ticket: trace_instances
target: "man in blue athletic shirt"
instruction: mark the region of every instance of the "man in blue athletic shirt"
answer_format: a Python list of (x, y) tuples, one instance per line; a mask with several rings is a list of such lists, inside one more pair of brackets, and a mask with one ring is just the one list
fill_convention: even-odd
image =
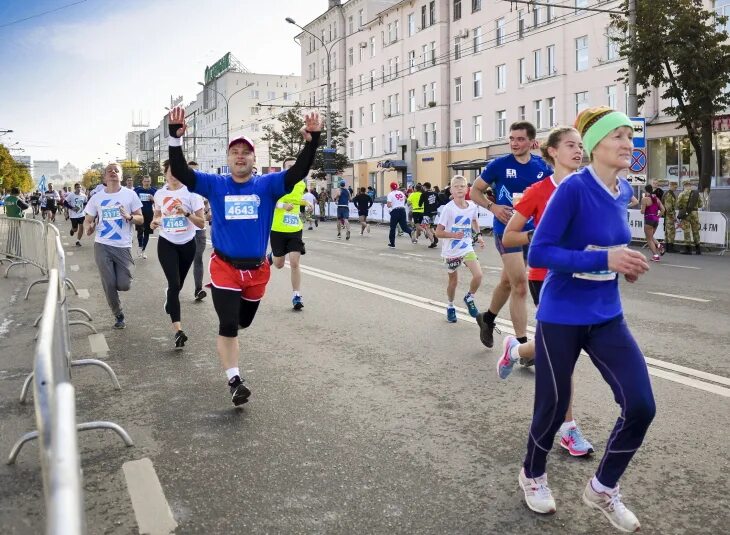
[(263, 175), (254, 175), (255, 147), (251, 140), (243, 136), (230, 140), (228, 147), (227, 162), (232, 173), (228, 175), (207, 174), (190, 168), (182, 152), (182, 136), (186, 129), (184, 108), (176, 107), (169, 112), (169, 157), (172, 174), (191, 191), (208, 199), (214, 214), (212, 221), (212, 234), (213, 250), (210, 263), (211, 289), (212, 300), (219, 320), (217, 347), (221, 363), (226, 372), (234, 406), (239, 407), (248, 401), (251, 392), (240, 375), (239, 360), (238, 329), (251, 326), (270, 276), (270, 266), (265, 256), (269, 240), (275, 206), (278, 199), (291, 191), (296, 184), (306, 177), (313, 162), (323, 123), (316, 111), (306, 116), (302, 130), (305, 145), (293, 166), (285, 171)]
[[(521, 247), (505, 248), (502, 244), (502, 236), (512, 214), (514, 204), (526, 188), (552, 174), (554, 170), (539, 156), (531, 154), (531, 150), (535, 148), (536, 129), (531, 123), (524, 121), (511, 124), (509, 137), (511, 154), (497, 158), (490, 163), (475, 182), (471, 190), (471, 200), (494, 213), (494, 235), (495, 245), (501, 256), (503, 267), (499, 284), (495, 286), (488, 311), (476, 317), (480, 328), (480, 339), (486, 347), (493, 348), (493, 334), (496, 316), (509, 298), (510, 302), (510, 315), (517, 339), (522, 343), (527, 342), (527, 308), (526, 304), (527, 284), (525, 259), (527, 254), (527, 246)], [(485, 194), (487, 186), (491, 186), (497, 202), (490, 201)], [(532, 230), (531, 223), (527, 222), (526, 230)]]
[(142, 180), (142, 186), (135, 187), (133, 189), (140, 199), (142, 206), (143, 224), (136, 226), (139, 250), (138, 257), (146, 259), (147, 257), (145, 252), (152, 230), (150, 225), (153, 218), (153, 214), (154, 196), (158, 189), (151, 186), (151, 178), (146, 176)]

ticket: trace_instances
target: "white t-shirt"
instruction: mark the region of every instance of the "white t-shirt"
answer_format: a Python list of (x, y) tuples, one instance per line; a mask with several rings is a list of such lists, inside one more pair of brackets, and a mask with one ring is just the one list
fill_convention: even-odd
[(104, 184), (98, 184), (89, 194), (89, 198), (90, 198), (98, 193), (103, 192), (105, 188)]
[(447, 238), (442, 238), (442, 249), (441, 256), (445, 258), (456, 258), (465, 256), (467, 253), (474, 252), (472, 244), (472, 222), (477, 220), (477, 205), (471, 201), (466, 201), (468, 206), (465, 208), (459, 208), (453, 200), (444, 206), (444, 209), (439, 218), (439, 225), (443, 225), (447, 232), (464, 232), (463, 239)]
[(311, 192), (307, 191), (303, 196), (303, 200), (305, 200), (310, 203), (313, 207), (317, 204), (317, 200), (316, 198)]
[(201, 196), (190, 192), (187, 187), (183, 186), (175, 191), (165, 188), (159, 189), (154, 196), (154, 208), (162, 213), (160, 231), (160, 236), (175, 244), (184, 244), (195, 238), (196, 226), (186, 217), (177, 213), (176, 206), (182, 206), (185, 211), (191, 213), (203, 209), (204, 205)]
[(142, 204), (138, 197), (132, 190), (122, 187), (117, 193), (108, 193), (105, 188), (89, 199), (84, 212), (93, 217), (99, 216), (99, 220), (96, 229), (95, 242), (121, 248), (131, 247), (132, 223), (124, 220), (120, 212), (120, 207), (124, 207), (127, 213), (131, 214), (135, 211), (141, 209)]
[(392, 190), (387, 196), (387, 201), (391, 203), (390, 209), (392, 210), (396, 208), (401, 208), (405, 207), (406, 197), (405, 193), (404, 193), (399, 190)]
[(82, 193), (76, 194), (74, 192), (66, 193), (65, 202), (70, 206), (69, 211), (69, 218), (79, 218), (84, 217), (84, 206), (87, 200), (86, 195)]

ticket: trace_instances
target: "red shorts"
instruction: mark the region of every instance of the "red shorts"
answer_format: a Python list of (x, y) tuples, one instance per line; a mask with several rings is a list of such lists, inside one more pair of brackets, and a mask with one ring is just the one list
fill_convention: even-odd
[(241, 298), (250, 301), (259, 301), (264, 297), (266, 286), (270, 278), (270, 266), (266, 260), (259, 268), (248, 270), (239, 270), (217, 257), (215, 253), (212, 253), (209, 265), (210, 283), (213, 287), (224, 290), (241, 291)]

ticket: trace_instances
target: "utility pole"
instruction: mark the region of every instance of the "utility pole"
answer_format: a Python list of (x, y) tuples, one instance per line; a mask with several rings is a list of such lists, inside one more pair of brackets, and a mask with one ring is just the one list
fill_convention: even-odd
[[(638, 116), (638, 107), (636, 73), (636, 67), (629, 60), (628, 69), (628, 116), (633, 117)], [(636, 41), (636, 0), (628, 0), (628, 24), (629, 38), (632, 50)]]

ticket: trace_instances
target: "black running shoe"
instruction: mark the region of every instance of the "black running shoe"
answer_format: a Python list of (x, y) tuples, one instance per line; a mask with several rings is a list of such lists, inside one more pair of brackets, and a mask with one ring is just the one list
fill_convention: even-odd
[(501, 332), (496, 326), (494, 322), (485, 322), (483, 314), (478, 314), (476, 318), (477, 323), (480, 329), (480, 339), (483, 344), (488, 348), (492, 348), (494, 344), (494, 340), (493, 335), (495, 328), (500, 335)]
[(117, 329), (125, 329), (126, 327), (124, 314), (119, 314), (115, 316), (116, 323), (115, 321), (114, 328)]
[(182, 330), (178, 330), (175, 335), (174, 340), (175, 344), (175, 348), (176, 350), (180, 350), (184, 347), (185, 343), (188, 339), (188, 338)]
[(72, 228), (70, 231), (70, 236), (73, 236), (74, 234), (74, 230), (76, 230)]
[(195, 293), (195, 301), (199, 301), (198, 302), (205, 298), (207, 296), (207, 292), (206, 291), (201, 289), (202, 290), (197, 290)]
[(246, 403), (251, 394), (251, 392), (245, 385), (239, 376), (236, 376), (228, 382), (232, 398), (232, 402), (235, 407), (239, 407)]
[(437, 241), (434, 240), (428, 247), (429, 248), (436, 248), (438, 246)]

